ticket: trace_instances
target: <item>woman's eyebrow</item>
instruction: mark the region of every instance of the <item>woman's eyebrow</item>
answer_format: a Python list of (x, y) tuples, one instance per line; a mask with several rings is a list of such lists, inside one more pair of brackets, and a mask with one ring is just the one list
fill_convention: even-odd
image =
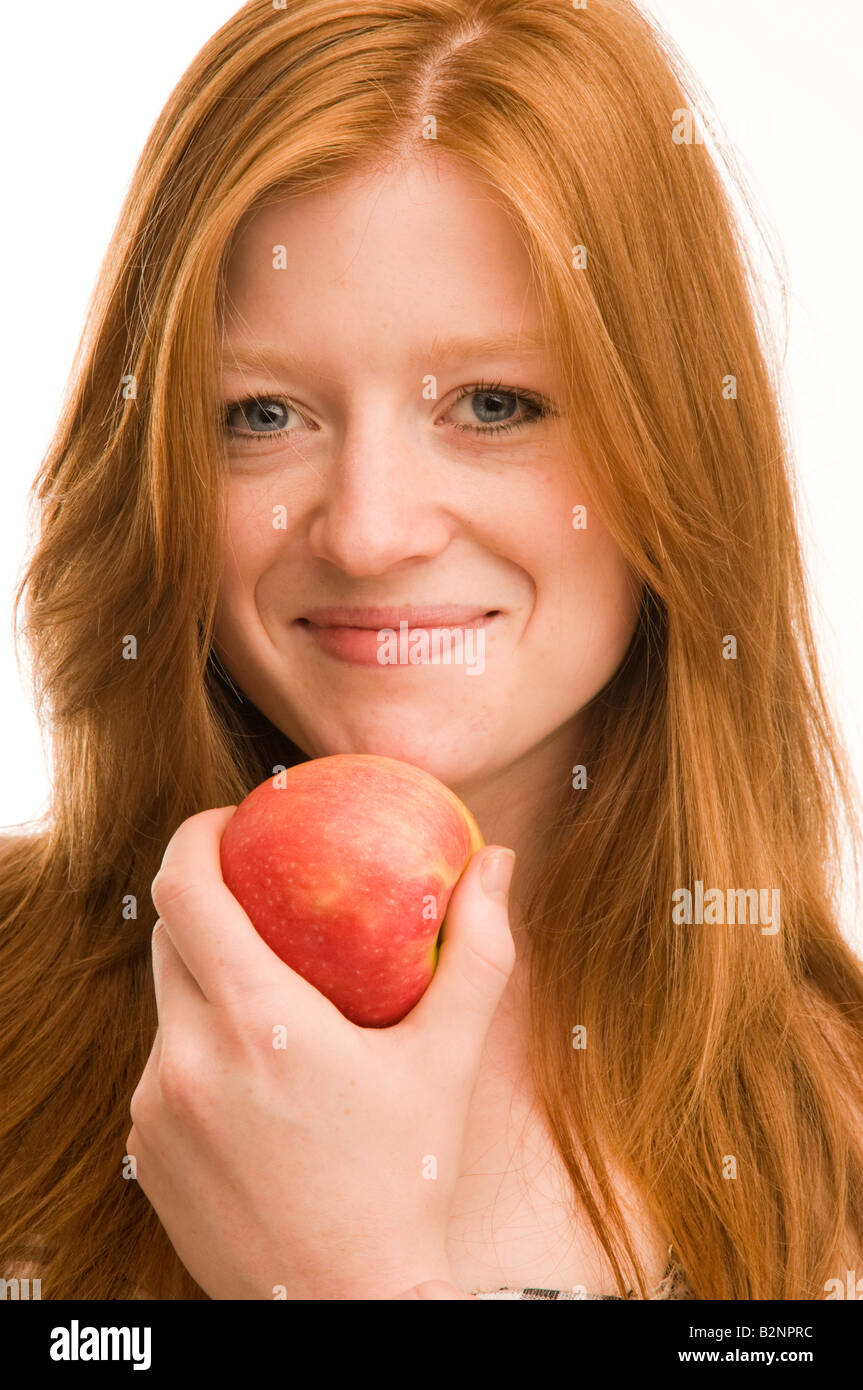
[[(460, 336), (435, 337), (427, 348), (407, 353), (404, 359), (420, 366), (442, 363), (464, 362), (495, 357), (515, 357), (536, 356), (548, 348), (544, 335), (533, 332), (472, 338)], [(321, 363), (313, 357), (290, 351), (280, 346), (239, 344), (234, 347), (227, 343), (222, 350), (221, 358), (223, 368), (258, 370), (312, 370), (315, 374), (324, 375)]]

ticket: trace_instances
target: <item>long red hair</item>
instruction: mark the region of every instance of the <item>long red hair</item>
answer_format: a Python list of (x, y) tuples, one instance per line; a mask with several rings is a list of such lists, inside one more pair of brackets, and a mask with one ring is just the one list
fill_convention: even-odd
[[(46, 1298), (202, 1297), (122, 1162), (130, 1102), (157, 1027), (150, 964), (151, 884), (167, 841), (182, 820), (205, 807), (235, 803), (274, 769), (304, 756), (233, 687), (210, 650), (222, 519), (217, 364), (227, 251), (241, 215), (260, 203), (317, 188), (358, 164), (376, 168), (436, 145), (472, 161), (504, 194), (529, 252), (566, 395), (580, 475), (643, 587), (641, 621), (624, 665), (592, 706), (587, 788), (567, 796), (536, 872), (529, 905), (536, 1082), (572, 1179), (573, 1203), (585, 1206), (621, 1283), (647, 1291), (605, 1165), (609, 1155), (629, 1174), (674, 1246), (697, 1296), (708, 1299), (821, 1298), (863, 1235), (863, 970), (838, 925), (842, 826), (859, 842), (858, 809), (822, 684), (810, 623), (775, 356), (727, 175), (707, 139), (706, 101), (670, 41), (630, 0), (592, 0), (581, 10), (555, 0), (294, 0), (284, 9), (253, 0), (211, 38), (177, 85), (145, 145), (97, 283), (57, 432), (32, 491), (38, 530), (17, 597), (39, 713), (50, 730), (54, 772), (50, 814), (4, 840), (0, 889), (2, 1116), (0, 1120), (0, 1269), (32, 1258)], [(780, 889), (781, 931), (673, 923), (672, 894), (694, 884)], [(737, 660), (722, 658), (727, 635), (737, 637)], [(581, 1024), (589, 1046), (571, 1046)]]

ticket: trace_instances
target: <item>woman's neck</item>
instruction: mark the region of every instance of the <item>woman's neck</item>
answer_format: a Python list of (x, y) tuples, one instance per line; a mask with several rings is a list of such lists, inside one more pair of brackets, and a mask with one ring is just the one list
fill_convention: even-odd
[(578, 748), (582, 741), (575, 721), (569, 721), (523, 757), (484, 778), (460, 783), (451, 787), (474, 815), (487, 844), (499, 844), (515, 850), (516, 860), (510, 893), (510, 923), (518, 947), (523, 936), (525, 897), (529, 882), (547, 852), (555, 824), (566, 809), (567, 798), (579, 795), (572, 788), (572, 768), (578, 761)]

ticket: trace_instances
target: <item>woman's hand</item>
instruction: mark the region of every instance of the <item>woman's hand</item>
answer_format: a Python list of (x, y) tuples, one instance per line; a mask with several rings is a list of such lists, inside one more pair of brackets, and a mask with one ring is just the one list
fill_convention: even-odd
[[(349, 1022), (334, 1005), (272, 952), (221, 879), (219, 840), (236, 807), (223, 807), (197, 814), (184, 822), (172, 837), (151, 890), (160, 917), (151, 942), (159, 1024), (150, 1057), (131, 1102), (132, 1128), (125, 1147), (137, 1160), (137, 1178), (187, 1270), (213, 1299), (389, 1299), (414, 1296), (415, 1287), (436, 1280), (451, 1282), (445, 1241), (468, 1113), (486, 1033), (516, 959), (503, 892), (490, 896), (482, 887), (481, 866), (490, 849), (475, 854), (451, 896), (437, 968), (426, 993), (401, 1023), (386, 1029), (363, 1029)], [(286, 1029), (287, 1047), (274, 1047), (275, 1030)]]
[(466, 1294), (448, 1282), (432, 1280), (419, 1285), (397, 1296), (395, 1301), (410, 1300), (432, 1300), (436, 1301), (474, 1298), (474, 1295)]

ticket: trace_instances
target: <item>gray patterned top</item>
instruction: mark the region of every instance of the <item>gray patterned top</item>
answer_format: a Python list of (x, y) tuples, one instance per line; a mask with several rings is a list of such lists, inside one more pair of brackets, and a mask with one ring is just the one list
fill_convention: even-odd
[[(619, 1295), (593, 1295), (581, 1292), (536, 1288), (512, 1288), (504, 1287), (495, 1291), (473, 1293), (475, 1298), (485, 1300), (568, 1300), (591, 1301), (626, 1301)], [(684, 1272), (672, 1257), (659, 1284), (649, 1296), (651, 1300), (698, 1300), (689, 1285)], [(639, 1296), (630, 1289), (626, 1300), (635, 1300)]]

